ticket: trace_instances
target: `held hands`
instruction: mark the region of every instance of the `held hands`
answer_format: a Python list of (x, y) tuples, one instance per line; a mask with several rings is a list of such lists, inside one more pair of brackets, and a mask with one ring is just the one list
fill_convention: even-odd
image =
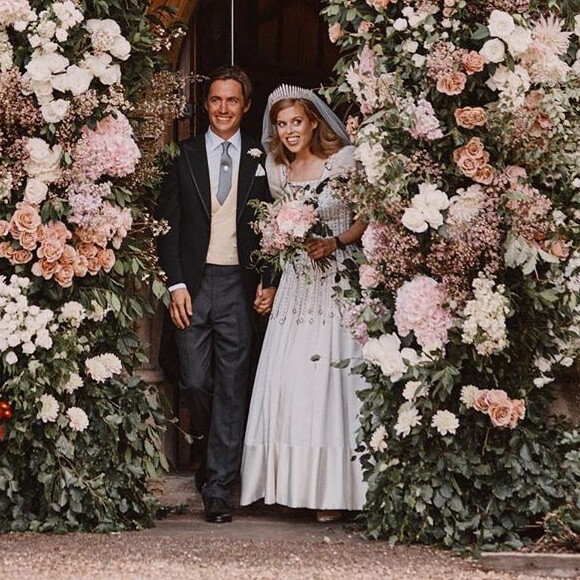
[(310, 240), (305, 243), (305, 248), (308, 255), (312, 260), (320, 260), (329, 256), (337, 250), (337, 240), (333, 236), (328, 238), (318, 238)]
[(259, 285), (256, 292), (256, 297), (254, 303), (254, 308), (258, 314), (265, 315), (270, 313), (272, 309), (273, 302), (276, 291), (276, 287), (271, 287), (263, 288), (261, 283)]
[(186, 288), (179, 288), (171, 292), (171, 297), (169, 307), (169, 313), (173, 322), (178, 329), (183, 330), (188, 327), (190, 323), (189, 319), (193, 314), (193, 310), (191, 296)]

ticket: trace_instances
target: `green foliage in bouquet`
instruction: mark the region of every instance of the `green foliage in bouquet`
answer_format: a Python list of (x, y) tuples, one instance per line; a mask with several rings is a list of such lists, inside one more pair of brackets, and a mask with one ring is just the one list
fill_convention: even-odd
[(341, 47), (343, 55), (336, 68), (337, 85), (324, 90), (326, 97), (350, 105), (348, 124), (361, 168), (334, 186), (368, 224), (361, 250), (351, 265), (347, 290), (338, 288), (344, 311), (344, 323), (362, 345), (362, 359), (352, 370), (366, 377), (369, 387), (360, 393), (362, 403), (360, 441), (365, 475), (369, 488), (365, 512), (369, 537), (479, 549), (516, 548), (528, 541), (526, 529), (566, 502), (580, 482), (577, 473), (565, 473), (566, 446), (555, 444), (567, 427), (565, 420), (550, 415), (557, 372), (574, 364), (579, 349), (580, 235), (580, 19), (577, 2), (521, 0), (326, 0), (324, 10), (331, 40)]
[(140, 0), (67, 1), (13, 0), (0, 3), (0, 220), (0, 400), (8, 406), (0, 431), (0, 530), (97, 530), (101, 531), (148, 526), (155, 507), (145, 488), (148, 478), (167, 466), (161, 439), (165, 426), (164, 410), (158, 396), (138, 376), (138, 367), (146, 361), (145, 346), (135, 332), (138, 320), (153, 313), (154, 299), (166, 298), (162, 275), (155, 258), (154, 239), (165, 227), (151, 217), (164, 165), (174, 150), (162, 146), (168, 123), (180, 114), (183, 104), (181, 82), (167, 68), (162, 52), (174, 33), (163, 28), (159, 16), (147, 16), (148, 3)]

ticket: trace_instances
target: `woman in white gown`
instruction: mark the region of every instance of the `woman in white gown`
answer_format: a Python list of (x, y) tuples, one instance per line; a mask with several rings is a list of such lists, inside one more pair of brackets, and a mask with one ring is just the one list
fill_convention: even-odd
[[(361, 356), (360, 348), (341, 325), (340, 312), (332, 294), (336, 272), (364, 231), (364, 223), (354, 221), (348, 206), (335, 197), (327, 182), (319, 194), (317, 210), (334, 235), (311, 241), (294, 263), (285, 267), (272, 309), (254, 384), (243, 451), (241, 504), (246, 505), (263, 498), (266, 504), (279, 504), (291, 507), (316, 509), (318, 520), (327, 521), (340, 518), (341, 510), (362, 510), (366, 489), (359, 460), (355, 456), (357, 420), (360, 404), (355, 393), (365, 385), (360, 377), (330, 365), (332, 361)], [(325, 103), (310, 91), (297, 87), (282, 85), (270, 95), (264, 119), (264, 143), (269, 152), (265, 167), (273, 196), (283, 188), (310, 186), (314, 187), (354, 167), (353, 148), (342, 124)], [(330, 266), (325, 269), (313, 267), (314, 261), (331, 257)], [(321, 356), (317, 362), (311, 360), (313, 355)]]

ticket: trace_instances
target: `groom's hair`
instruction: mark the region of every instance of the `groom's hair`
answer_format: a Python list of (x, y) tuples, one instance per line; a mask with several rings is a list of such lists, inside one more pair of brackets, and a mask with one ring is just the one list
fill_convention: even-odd
[(204, 101), (206, 100), (211, 86), (215, 81), (222, 80), (234, 80), (240, 83), (245, 104), (250, 102), (252, 94), (252, 84), (250, 79), (246, 72), (240, 67), (236, 65), (232, 66), (222, 66), (216, 69), (209, 74), (207, 82), (205, 84), (204, 97)]

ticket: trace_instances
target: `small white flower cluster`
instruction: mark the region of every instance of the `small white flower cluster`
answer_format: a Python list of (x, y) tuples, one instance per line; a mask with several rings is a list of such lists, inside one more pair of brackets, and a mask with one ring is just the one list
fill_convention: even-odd
[(98, 383), (104, 382), (115, 375), (121, 373), (122, 369), (122, 364), (119, 358), (110, 352), (87, 359), (85, 362), (86, 371), (89, 376)]
[(504, 294), (505, 290), (503, 285), (498, 285), (494, 292), (495, 281), (491, 278), (486, 277), (481, 274), (473, 281), (474, 299), (467, 302), (463, 312), (464, 317), (462, 339), (465, 344), (474, 344), (479, 355), (488, 356), (502, 351), (507, 345), (506, 315), (509, 311), (509, 303)]
[(401, 342), (396, 333), (382, 335), (380, 338), (370, 338), (363, 347), (363, 358), (368, 362), (378, 365), (383, 373), (394, 383), (400, 380), (409, 367), (419, 361), (416, 351), (410, 348), (400, 348)]
[(14, 348), (21, 347), (23, 353), (27, 355), (33, 354), (37, 348), (47, 349), (51, 348), (53, 343), (49, 330), (48, 324), (54, 318), (54, 313), (48, 309), (42, 309), (35, 305), (31, 305), (23, 291), (30, 283), (29, 279), (13, 275), (8, 283), (5, 276), (0, 276), (0, 352), (5, 353), (5, 362), (11, 366), (19, 360)]
[(369, 445), (374, 451), (378, 453), (382, 452), (386, 450), (388, 446), (387, 441), (388, 435), (386, 429), (383, 425), (379, 425), (375, 430), (370, 440)]

